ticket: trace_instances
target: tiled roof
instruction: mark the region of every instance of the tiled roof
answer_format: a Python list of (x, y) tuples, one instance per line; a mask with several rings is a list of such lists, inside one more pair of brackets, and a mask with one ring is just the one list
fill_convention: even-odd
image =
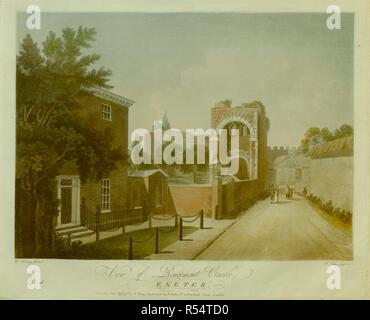
[(330, 141), (322, 145), (318, 145), (313, 147), (309, 153), (310, 157), (314, 159), (321, 158), (337, 157), (346, 156), (353, 156), (353, 136), (349, 136), (351, 137), (346, 137)]

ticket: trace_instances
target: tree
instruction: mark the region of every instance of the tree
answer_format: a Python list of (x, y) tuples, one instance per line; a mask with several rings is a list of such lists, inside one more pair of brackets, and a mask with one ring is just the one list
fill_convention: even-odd
[(353, 135), (353, 129), (351, 125), (344, 124), (333, 132), (332, 132), (327, 128), (311, 127), (305, 132), (304, 137), (301, 141), (300, 149), (301, 153), (305, 155), (309, 153), (313, 146), (320, 144), (323, 144), (330, 141), (341, 138), (346, 137)]
[[(91, 42), (95, 40), (96, 31), (92, 28), (80, 28), (76, 29), (64, 28), (60, 37), (51, 31), (43, 43), (41, 51), (29, 34), (25, 37), (17, 59), (17, 126), (16, 203), (16, 222), (20, 228), (17, 251), (21, 255), (44, 256), (52, 250), (54, 228), (57, 215), (57, 205), (55, 179), (61, 167), (68, 161), (76, 161), (82, 181), (91, 178), (98, 179), (116, 168), (118, 161), (124, 161), (123, 151), (112, 148), (112, 134), (109, 130), (102, 132), (95, 129), (78, 116), (79, 105), (76, 100), (77, 95), (89, 95), (82, 88), (96, 87), (111, 88), (107, 83), (111, 72), (105, 68), (95, 69), (91, 67), (101, 58), (96, 54), (83, 54), (83, 50), (90, 48)], [(24, 237), (32, 240), (25, 246)]]
[(167, 113), (166, 109), (162, 118), (162, 131), (167, 131), (165, 130), (171, 129), (171, 125), (168, 119)]
[(345, 124), (344, 124), (339, 127), (339, 128), (334, 131), (333, 135), (334, 139), (337, 139), (345, 137), (352, 136), (353, 134), (353, 127), (349, 125)]

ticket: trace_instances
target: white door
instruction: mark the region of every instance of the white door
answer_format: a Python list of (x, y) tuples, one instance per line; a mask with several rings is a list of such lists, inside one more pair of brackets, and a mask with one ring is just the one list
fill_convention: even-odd
[(58, 184), (58, 199), (60, 200), (58, 220), (57, 225), (80, 224), (80, 181), (79, 176), (57, 176)]

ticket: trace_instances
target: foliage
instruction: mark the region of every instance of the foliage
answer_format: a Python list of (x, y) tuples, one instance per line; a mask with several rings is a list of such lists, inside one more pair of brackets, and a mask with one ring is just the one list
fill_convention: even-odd
[(310, 194), (305, 197), (309, 200), (309, 201), (315, 204), (323, 210), (329, 214), (340, 220), (345, 223), (351, 223), (352, 221), (352, 212), (344, 210), (344, 209), (334, 207), (334, 206), (331, 200), (329, 200), (325, 202), (321, 199), (319, 197), (312, 195), (314, 194)]
[(171, 128), (171, 125), (168, 119), (167, 112), (166, 110), (162, 118), (162, 130), (165, 131)]
[[(96, 34), (94, 28), (84, 28), (80, 27), (76, 30), (69, 28), (63, 29), (60, 37), (51, 31), (42, 45), (41, 51), (29, 34), (24, 39), (17, 60), (17, 160), (16, 175), (19, 187), (29, 194), (35, 205), (35, 209), (26, 211), (21, 215), (30, 215), (35, 222), (34, 233), (35, 242), (34, 255), (39, 256), (50, 243), (50, 235), (53, 231), (51, 216), (56, 217), (56, 205), (53, 211), (41, 204), (48, 202), (46, 189), (55, 190), (55, 178), (60, 170), (67, 161), (74, 161), (77, 165), (82, 179), (94, 178), (98, 179), (115, 168), (118, 161), (123, 159), (122, 151), (112, 148), (112, 134), (111, 130), (99, 131), (90, 127), (79, 114), (79, 105), (76, 98), (90, 93), (80, 89), (94, 87), (112, 88), (107, 83), (111, 72), (103, 68), (96, 69), (92, 66), (99, 60), (100, 56), (96, 54), (83, 54), (84, 50), (90, 48)], [(42, 235), (46, 229), (48, 234), (47, 240)]]
[(54, 257), (63, 256), (69, 252), (78, 250), (83, 244), (81, 240), (69, 241), (68, 237), (64, 236), (57, 236), (55, 240), (55, 246), (54, 251), (50, 257)]
[(300, 149), (301, 153), (305, 155), (309, 153), (313, 146), (320, 144), (323, 144), (327, 142), (346, 137), (353, 136), (353, 129), (351, 125), (344, 124), (332, 132), (327, 128), (311, 127), (305, 132), (304, 137), (301, 141)]

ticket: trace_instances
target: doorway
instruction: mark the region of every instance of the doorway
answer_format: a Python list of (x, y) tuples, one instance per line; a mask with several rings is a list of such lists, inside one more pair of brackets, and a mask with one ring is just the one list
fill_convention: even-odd
[(57, 224), (60, 225), (76, 225), (80, 224), (80, 181), (79, 176), (57, 176), (58, 184), (58, 198), (60, 201), (59, 208), (59, 212)]

